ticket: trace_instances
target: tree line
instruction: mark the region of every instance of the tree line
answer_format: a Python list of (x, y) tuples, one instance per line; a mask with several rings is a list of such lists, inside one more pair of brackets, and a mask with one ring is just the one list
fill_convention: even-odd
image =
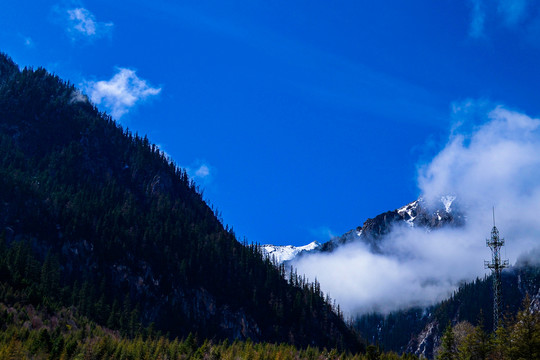
[(534, 309), (535, 305), (527, 295), (524, 300), (520, 311), (514, 316), (507, 313), (502, 324), (497, 329), (495, 333), (484, 330), (482, 315), (477, 326), (472, 326), (468, 321), (462, 321), (454, 325), (448, 325), (441, 339), (441, 345), (436, 351), (438, 360), (485, 360), (489, 359), (498, 360), (535, 360), (540, 359), (540, 313), (538, 309)]

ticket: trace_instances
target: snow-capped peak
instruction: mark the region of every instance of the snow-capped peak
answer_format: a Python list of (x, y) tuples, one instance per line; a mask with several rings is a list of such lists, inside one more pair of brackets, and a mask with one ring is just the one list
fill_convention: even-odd
[(311, 251), (319, 247), (321, 245), (316, 240), (306, 245), (297, 247), (292, 245), (278, 246), (269, 244), (263, 245), (261, 247), (262, 252), (266, 257), (273, 258), (280, 264), (284, 262), (292, 259), (301, 252), (306, 251)]
[[(421, 200), (417, 200), (411, 203), (410, 203), (403, 207), (398, 209), (397, 212), (399, 214), (403, 217), (404, 217), (409, 226), (414, 226), (413, 222), (416, 216), (416, 211), (414, 211), (418, 208), (419, 202)], [(404, 215), (407, 214), (408, 218)]]

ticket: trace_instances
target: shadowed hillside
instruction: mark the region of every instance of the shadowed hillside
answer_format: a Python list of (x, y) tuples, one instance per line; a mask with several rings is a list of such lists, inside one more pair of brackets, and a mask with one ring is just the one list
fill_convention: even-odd
[(276, 269), (268, 260), (264, 260), (255, 246), (245, 246), (237, 241), (233, 232), (222, 224), (189, 177), (146, 138), (133, 134), (99, 111), (73, 86), (41, 69), (19, 69), (8, 57), (0, 54), (0, 205), (1, 275), (0, 300), (8, 304), (19, 303), (55, 309), (72, 305), (93, 321), (133, 337), (149, 326), (172, 336), (187, 336), (191, 331), (202, 338), (225, 339), (251, 339), (255, 341), (286, 342), (300, 346), (335, 347), (357, 351), (361, 346), (356, 335), (333, 310), (317, 287), (307, 283), (291, 285), (283, 277), (283, 269)]

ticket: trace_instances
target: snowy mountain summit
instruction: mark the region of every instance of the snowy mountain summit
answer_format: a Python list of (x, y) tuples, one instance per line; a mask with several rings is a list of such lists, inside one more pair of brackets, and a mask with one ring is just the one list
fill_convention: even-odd
[(429, 206), (422, 197), (417, 200), (402, 207), (396, 210), (397, 213), (410, 227), (421, 226), (428, 228), (436, 228), (453, 223), (460, 218), (460, 214), (452, 214), (452, 207), (457, 197), (450, 195), (445, 195), (433, 204)]
[(278, 264), (291, 260), (303, 252), (310, 254), (318, 252), (332, 252), (342, 245), (353, 242), (362, 242), (368, 245), (373, 252), (379, 252), (382, 238), (390, 232), (393, 226), (405, 225), (412, 228), (422, 228), (428, 231), (447, 226), (462, 226), (466, 220), (454, 195), (446, 195), (430, 202), (426, 201), (422, 197), (396, 210), (386, 212), (366, 220), (362, 225), (351, 230), (324, 243), (313, 242), (305, 246), (297, 247), (290, 245), (286, 246), (262, 245), (261, 248), (264, 255), (275, 259)]
[(308, 252), (316, 249), (320, 246), (320, 242), (314, 241), (306, 245), (297, 247), (290, 245), (283, 246), (269, 245), (271, 244), (262, 245), (261, 248), (263, 255), (271, 259), (275, 259), (275, 261), (279, 264), (292, 259), (302, 252)]

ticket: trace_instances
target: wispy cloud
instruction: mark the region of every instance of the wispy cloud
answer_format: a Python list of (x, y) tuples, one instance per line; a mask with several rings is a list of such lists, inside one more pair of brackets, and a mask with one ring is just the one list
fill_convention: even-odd
[(478, 38), (483, 37), (484, 33), (485, 13), (483, 7), (482, 9), (483, 4), (483, 0), (471, 0), (472, 5), (471, 14), (471, 20), (469, 32), (469, 35), (474, 38)]
[(186, 171), (190, 177), (198, 183), (205, 185), (209, 184), (212, 180), (214, 172), (214, 168), (206, 161), (197, 160), (192, 166), (185, 167)]
[[(481, 38), (487, 36), (487, 25), (489, 19), (490, 26), (496, 26), (501, 24), (508, 28), (517, 28), (532, 19), (534, 23), (534, 17), (538, 15), (539, 4), (528, 0), (498, 0), (494, 1), (476, 0), (470, 0), (471, 10), (471, 19), (469, 31), (469, 35), (473, 38)], [(529, 11), (534, 7), (536, 11)], [(525, 29), (530, 27), (526, 25)]]
[(71, 94), (70, 99), (70, 103), (87, 103), (88, 101), (88, 97), (82, 93), (77, 89), (75, 89)]
[(204, 179), (210, 176), (210, 169), (207, 164), (203, 164), (194, 172), (195, 177)]
[(498, 12), (502, 17), (507, 26), (512, 26), (516, 25), (525, 18), (528, 5), (528, 0), (498, 0)]
[(322, 226), (309, 230), (310, 234), (316, 238), (316, 240), (317, 240), (322, 242), (327, 241), (335, 237), (336, 235), (329, 227), (325, 226)]
[(114, 118), (119, 119), (138, 103), (146, 99), (151, 96), (155, 96), (161, 92), (161, 88), (156, 88), (149, 86), (145, 80), (139, 78), (134, 70), (126, 68), (117, 68), (117, 72), (110, 80), (106, 81), (88, 82), (86, 86), (86, 91), (89, 95), (91, 100), (98, 105), (103, 104), (111, 113)]
[(21, 34), (20, 35), (20, 36), (24, 44), (27, 48), (34, 48), (35, 46), (35, 44), (31, 37), (25, 36)]
[[(255, 27), (231, 21), (224, 17), (213, 17), (180, 3), (170, 4), (162, 3), (152, 7), (152, 11), (160, 11), (160, 16), (171, 17), (198, 30), (208, 31), (244, 44), (260, 52), (265, 52), (278, 63), (286, 63), (295, 68), (294, 76), (287, 76), (282, 79), (284, 91), (293, 91), (295, 96), (302, 96), (312, 101), (315, 96), (323, 103), (327, 103), (342, 109), (351, 109), (372, 115), (383, 116), (391, 121), (418, 121), (443, 115), (438, 111), (438, 105), (444, 106), (438, 95), (418, 84), (407, 81), (384, 72), (379, 71), (358, 61), (282, 35), (281, 33), (267, 27)], [(430, 127), (434, 123), (425, 121)], [(319, 71), (322, 67), (327, 71)], [(387, 106), (390, 102), (394, 106)]]
[(103, 22), (97, 21), (95, 15), (89, 10), (84, 7), (77, 1), (74, 6), (69, 7), (57, 5), (53, 9), (56, 19), (64, 28), (73, 41), (83, 39), (92, 40), (108, 36), (111, 34), (114, 24), (111, 22)]
[[(469, 281), (484, 274), (483, 260), (491, 257), (484, 240), (489, 236), (492, 225), (491, 208), (495, 205), (498, 228), (506, 241), (503, 256), (515, 264), (519, 256), (539, 247), (540, 225), (538, 218), (540, 209), (540, 120), (504, 107), (491, 105), (487, 111), (487, 101), (469, 101), (454, 106), (455, 115), (462, 121), (453, 130), (445, 147), (430, 161), (420, 168), (418, 176), (419, 190), (428, 203), (440, 201), (441, 195), (456, 194), (459, 208), (466, 214), (467, 222), (463, 228), (446, 228), (430, 231), (397, 225), (390, 234), (382, 240), (381, 253), (374, 253), (362, 244), (354, 243), (343, 247), (334, 253), (301, 257), (295, 264), (300, 272), (312, 279), (317, 278), (325, 292), (329, 292), (350, 313), (364, 313), (374, 311), (387, 312), (413, 306), (427, 306), (448, 296), (463, 281)], [(472, 127), (465, 123), (472, 120), (476, 123)]]
[(157, 143), (156, 145), (161, 152), (165, 157), (167, 159), (170, 161), (174, 160), (173, 159), (171, 155), (166, 151), (164, 146), (165, 145)]

